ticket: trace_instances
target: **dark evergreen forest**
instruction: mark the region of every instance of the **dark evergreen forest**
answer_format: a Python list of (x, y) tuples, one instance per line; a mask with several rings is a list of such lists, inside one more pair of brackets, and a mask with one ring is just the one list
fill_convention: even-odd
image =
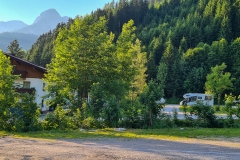
[[(240, 0), (149, 0), (120, 0), (116, 3), (114, 0), (110, 3), (105, 5), (106, 6), (93, 12), (89, 15), (97, 19), (104, 15), (108, 21), (108, 31), (113, 32), (116, 36), (116, 40), (121, 31), (123, 24), (132, 19), (137, 29), (137, 36), (145, 47), (145, 51), (147, 54), (147, 81), (154, 80), (164, 80), (164, 91), (165, 97), (180, 97), (187, 92), (205, 92), (204, 85), (206, 81), (206, 77), (210, 72), (212, 67), (220, 65), (224, 62), (227, 65), (226, 72), (230, 72), (233, 78), (235, 78), (233, 90), (226, 91), (226, 93), (232, 92), (235, 95), (240, 95), (240, 62)], [(40, 36), (27, 53), (26, 59), (34, 63), (45, 67), (50, 63), (52, 58), (55, 54), (53, 50), (55, 40), (61, 28), (68, 26), (74, 21), (70, 18), (67, 24), (58, 24), (54, 30)], [(162, 78), (158, 73), (165, 68), (166, 78)]]

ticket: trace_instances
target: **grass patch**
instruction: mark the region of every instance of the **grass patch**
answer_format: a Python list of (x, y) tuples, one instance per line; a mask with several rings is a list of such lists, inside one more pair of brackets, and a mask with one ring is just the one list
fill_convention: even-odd
[(8, 133), (4, 131), (0, 131), (0, 138), (3, 137), (8, 136)]
[(240, 129), (221, 129), (199, 128), (186, 128), (182, 129), (178, 128), (172, 128), (170, 129), (131, 129), (123, 131), (116, 131), (113, 129), (106, 129), (90, 130), (78, 131), (80, 130), (64, 131), (59, 130), (45, 131), (32, 132), (22, 133), (8, 133), (4, 132), (0, 134), (5, 135), (11, 135), (15, 137), (37, 138), (50, 139), (65, 139), (63, 138), (72, 139), (88, 139), (111, 138), (142, 138), (161, 139), (176, 140), (190, 138), (208, 138), (215, 137), (213, 138), (224, 137), (229, 138), (233, 137), (237, 137), (240, 138)]

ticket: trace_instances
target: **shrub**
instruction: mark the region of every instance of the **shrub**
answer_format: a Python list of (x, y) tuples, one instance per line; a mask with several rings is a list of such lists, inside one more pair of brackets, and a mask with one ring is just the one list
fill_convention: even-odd
[(72, 128), (73, 124), (72, 126), (71, 118), (66, 115), (67, 113), (68, 112), (64, 110), (63, 107), (59, 106), (57, 106), (53, 113), (48, 113), (45, 118), (43, 122), (43, 128), (47, 130), (56, 129), (67, 130), (65, 129)]
[(115, 96), (111, 96), (113, 97), (110, 97), (109, 101), (106, 102), (103, 109), (102, 116), (100, 116), (104, 119), (104, 123), (105, 123), (107, 127), (116, 127), (118, 126), (118, 122), (120, 117), (120, 110), (119, 103), (117, 101)]
[(41, 130), (41, 125), (40, 125), (38, 120), (40, 116), (40, 111), (36, 103), (34, 102), (35, 98), (34, 96), (27, 93), (25, 94), (20, 95), (21, 101), (17, 103), (16, 104), (15, 106), (10, 109), (8, 113), (9, 117), (8, 121), (7, 122), (7, 128), (5, 128), (9, 131), (18, 131), (23, 132), (32, 131)]
[(121, 101), (120, 106), (122, 112), (123, 118), (122, 117), (119, 123), (119, 127), (120, 126), (127, 128), (141, 128), (143, 126), (143, 122), (142, 118), (143, 116), (142, 109), (143, 105), (140, 103), (138, 97), (132, 104), (132, 100), (128, 99)]
[(197, 103), (191, 107), (190, 113), (191, 115), (193, 114), (198, 117), (198, 121), (200, 126), (205, 127), (215, 127), (216, 125), (216, 116), (214, 115), (214, 111), (212, 107), (208, 105), (203, 104), (203, 102), (199, 101), (197, 101)]
[(82, 123), (82, 128), (87, 129), (94, 128), (98, 128), (99, 124), (98, 126), (98, 122), (95, 118), (91, 117), (87, 117), (89, 118), (84, 119)]

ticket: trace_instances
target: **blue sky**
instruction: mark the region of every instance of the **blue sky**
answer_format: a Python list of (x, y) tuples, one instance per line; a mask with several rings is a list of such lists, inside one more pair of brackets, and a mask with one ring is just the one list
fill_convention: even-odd
[(112, 1), (113, 0), (0, 0), (0, 21), (20, 20), (29, 25), (32, 24), (37, 16), (39, 16), (41, 12), (52, 8), (56, 9), (61, 16), (66, 16), (74, 18), (75, 16), (80, 15), (84, 16), (91, 13), (91, 11), (95, 11), (98, 8), (103, 8), (105, 4)]

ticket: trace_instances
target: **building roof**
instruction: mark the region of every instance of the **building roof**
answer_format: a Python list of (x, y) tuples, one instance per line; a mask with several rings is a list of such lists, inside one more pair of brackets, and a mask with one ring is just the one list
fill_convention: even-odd
[(46, 72), (47, 71), (46, 68), (39, 66), (30, 62), (17, 57), (12, 54), (8, 54), (6, 53), (4, 54), (17, 62), (23, 63), (31, 66), (41, 71)]

